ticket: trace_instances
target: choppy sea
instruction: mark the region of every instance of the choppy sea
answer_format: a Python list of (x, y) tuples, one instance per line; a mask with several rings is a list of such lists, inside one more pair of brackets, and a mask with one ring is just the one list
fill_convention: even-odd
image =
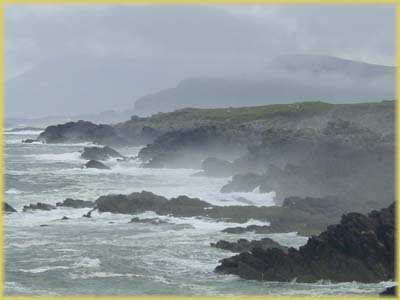
[[(128, 223), (132, 217), (158, 217), (150, 211), (139, 215), (93, 214), (93, 218), (82, 218), (88, 209), (60, 208), (50, 211), (21, 212), (23, 206), (38, 202), (54, 204), (67, 198), (96, 200), (99, 196), (114, 193), (124, 194), (145, 190), (170, 198), (180, 195), (199, 198), (216, 205), (247, 205), (241, 198), (249, 199), (254, 205), (269, 206), (274, 205), (273, 194), (261, 194), (257, 192), (222, 194), (218, 191), (228, 180), (190, 176), (200, 170), (178, 169), (145, 169), (136, 161), (122, 162), (110, 161), (111, 170), (81, 169), (85, 161), (80, 158), (80, 152), (86, 144), (21, 144), (23, 139), (36, 137), (39, 133), (34, 131), (18, 132), (5, 131), (6, 184), (4, 200), (20, 212), (5, 215), (5, 295), (210, 295), (310, 295), (377, 294), (394, 283), (363, 284), (358, 282), (336, 283), (321, 281), (313, 284), (268, 282), (244, 280), (232, 275), (220, 275), (213, 272), (219, 260), (234, 255), (230, 252), (210, 247), (210, 243), (221, 239), (234, 241), (240, 238), (255, 239), (269, 237), (286, 246), (298, 247), (306, 243), (307, 239), (294, 233), (261, 235), (252, 234), (234, 235), (220, 232), (227, 227), (269, 223), (251, 219), (247, 224), (225, 223), (207, 219), (162, 217), (174, 224), (146, 224)], [(140, 147), (115, 148), (126, 156), (136, 156)], [(64, 215), (70, 220), (61, 220)]]

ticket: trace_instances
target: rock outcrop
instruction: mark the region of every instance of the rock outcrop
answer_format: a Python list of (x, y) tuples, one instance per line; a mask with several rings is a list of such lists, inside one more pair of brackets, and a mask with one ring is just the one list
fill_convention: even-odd
[(84, 200), (67, 198), (62, 202), (57, 202), (56, 205), (58, 207), (81, 208), (91, 208), (95, 206), (94, 202)]
[(7, 212), (11, 213), (13, 212), (17, 212), (17, 210), (10, 205), (8, 203), (4, 202), (4, 211)]
[(211, 218), (217, 220), (223, 220), (227, 222), (238, 222), (243, 223), (253, 219), (270, 222), (269, 226), (251, 225), (247, 227), (241, 227), (230, 229), (226, 229), (225, 232), (234, 233), (242, 233), (248, 231), (254, 231), (258, 233), (297, 232), (303, 235), (317, 234), (324, 230), (328, 225), (339, 221), (342, 214), (350, 210), (348, 205), (349, 201), (335, 197), (315, 198), (301, 198), (295, 197), (286, 199), (282, 206), (261, 207), (255, 206), (217, 206), (196, 198), (190, 198), (186, 196), (180, 196), (169, 200), (164, 197), (156, 195), (150, 192), (143, 191), (139, 193), (133, 193), (129, 195), (110, 195), (102, 196), (95, 201), (96, 208), (100, 212), (106, 212), (126, 214), (132, 214), (141, 213), (147, 211), (153, 211), (160, 215), (170, 215), (178, 217), (196, 217)]
[(147, 211), (157, 211), (161, 205), (165, 204), (168, 200), (167, 198), (160, 196), (154, 194), (150, 192), (143, 191), (139, 193), (133, 193), (129, 195), (112, 195), (102, 196), (98, 198), (95, 202), (97, 208), (99, 212), (106, 212), (128, 214), (132, 214), (139, 213)]
[(386, 288), (383, 292), (380, 293), (380, 296), (395, 296), (396, 294), (397, 287), (395, 286), (390, 287)]
[(110, 167), (109, 167), (103, 163), (99, 161), (95, 160), (91, 160), (87, 162), (87, 163), (83, 166), (87, 168), (104, 169), (110, 169)]
[(108, 146), (104, 146), (106, 147), (85, 147), (81, 155), (81, 158), (86, 160), (90, 160), (105, 161), (110, 159), (111, 158), (124, 158), (124, 156), (115, 150)]
[(288, 248), (279, 244), (273, 240), (269, 238), (262, 238), (264, 239), (251, 241), (244, 239), (240, 239), (235, 242), (230, 242), (223, 240), (221, 240), (216, 243), (209, 244), (213, 247), (234, 252), (246, 252), (250, 251), (254, 248), (258, 248), (265, 249), (276, 248), (280, 249), (284, 252), (287, 252)]
[(392, 134), (379, 134), (367, 128), (348, 121), (339, 121), (335, 122), (329, 122), (319, 130), (303, 129), (272, 129), (265, 131), (262, 145), (250, 149), (248, 154), (234, 162), (237, 168), (243, 170), (250, 169), (255, 171), (263, 169), (263, 173), (251, 173), (235, 175), (229, 183), (222, 187), (221, 192), (251, 191), (258, 186), (260, 192), (276, 191), (276, 201), (281, 202), (285, 198), (296, 195), (302, 197), (310, 196), (315, 197), (323, 197), (327, 195), (336, 195), (340, 197), (351, 195), (351, 199), (367, 202), (376, 202), (376, 198), (385, 205), (389, 205), (394, 196), (394, 140)]
[(387, 208), (377, 211), (373, 211), (367, 215), (356, 213), (344, 214), (339, 224), (330, 226), (318, 236), (312, 236), (305, 245), (298, 249), (290, 248), (286, 254), (280, 249), (274, 248), (266, 250), (256, 247), (249, 253), (245, 252), (231, 258), (223, 259), (215, 271), (222, 274), (234, 274), (246, 279), (254, 279), (272, 281), (290, 281), (295, 279), (299, 282), (313, 282), (323, 279), (338, 282), (356, 281), (368, 283), (394, 279), (394, 203)]
[(103, 124), (98, 125), (91, 122), (81, 120), (77, 122), (70, 122), (63, 124), (55, 125), (47, 127), (38, 137), (38, 140), (48, 143), (72, 143), (91, 142), (104, 145), (124, 145), (128, 143), (125, 139), (118, 135), (117, 131), (112, 126)]
[(49, 211), (55, 209), (56, 209), (56, 207), (52, 205), (44, 203), (39, 202), (35, 204), (30, 204), (29, 206), (25, 205), (23, 208), (23, 212), (26, 212), (32, 210), (42, 210)]

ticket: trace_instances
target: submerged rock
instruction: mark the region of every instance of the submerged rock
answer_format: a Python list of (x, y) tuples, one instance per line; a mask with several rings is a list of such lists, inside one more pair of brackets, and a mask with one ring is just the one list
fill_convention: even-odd
[(39, 202), (35, 204), (31, 204), (28, 206), (25, 205), (23, 208), (23, 212), (25, 212), (31, 210), (43, 210), (48, 211), (52, 210), (57, 208), (56, 207), (52, 205), (44, 203)]
[(104, 169), (109, 169), (111, 168), (107, 166), (101, 162), (95, 160), (91, 160), (84, 165), (87, 168)]
[(91, 208), (95, 206), (94, 202), (90, 201), (81, 200), (77, 199), (77, 200), (69, 198), (68, 198), (61, 202), (57, 202), (56, 205), (58, 207), (62, 207), (81, 208)]
[(387, 208), (377, 211), (373, 211), (367, 215), (356, 213), (344, 214), (339, 225), (329, 225), (327, 230), (316, 236), (311, 237), (306, 244), (298, 249), (290, 248), (286, 254), (280, 249), (274, 248), (266, 250), (258, 247), (254, 248), (250, 253), (245, 252), (233, 257), (221, 260), (221, 264), (214, 270), (218, 273), (225, 274), (234, 274), (246, 279), (254, 279), (272, 281), (290, 281), (296, 278), (297, 282), (313, 282), (323, 279), (339, 282), (356, 281), (370, 283), (394, 279), (394, 203)]
[(124, 156), (115, 150), (110, 147), (106, 146), (104, 147), (85, 147), (81, 155), (82, 160), (83, 159), (90, 160), (105, 161), (111, 158), (124, 158)]
[(7, 212), (17, 212), (17, 210), (10, 205), (8, 203), (4, 202), (4, 211)]
[(223, 240), (221, 240), (216, 243), (209, 244), (213, 247), (234, 252), (241, 252), (250, 251), (254, 248), (256, 247), (264, 249), (277, 248), (281, 249), (282, 251), (287, 252), (288, 248), (284, 246), (281, 245), (273, 240), (269, 238), (262, 238), (264, 239), (251, 241), (244, 239), (240, 239), (235, 242), (230, 242)]

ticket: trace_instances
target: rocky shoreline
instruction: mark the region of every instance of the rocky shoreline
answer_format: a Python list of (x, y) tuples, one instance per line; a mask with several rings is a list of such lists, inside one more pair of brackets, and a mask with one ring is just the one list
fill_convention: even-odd
[(220, 265), (214, 270), (218, 273), (225, 274), (234, 274), (246, 279), (254, 279), (272, 281), (290, 281), (295, 279), (299, 282), (315, 282), (322, 279), (337, 282), (355, 281), (371, 283), (394, 279), (394, 204), (387, 208), (380, 211), (374, 211), (366, 216), (358, 213), (345, 214), (338, 225), (331, 225), (318, 236), (312, 236), (307, 243), (298, 250), (291, 248), (286, 253), (279, 248), (265, 249), (261, 247), (255, 247), (249, 252), (244, 252), (236, 256), (222, 260)]

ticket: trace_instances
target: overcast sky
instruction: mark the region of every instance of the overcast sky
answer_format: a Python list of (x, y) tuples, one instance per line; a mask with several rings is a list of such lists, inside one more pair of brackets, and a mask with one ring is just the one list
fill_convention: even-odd
[[(313, 5), (211, 6), (177, 6), (173, 5), (161, 6), (150, 5), (146, 6), (130, 5), (109, 6), (59, 5), (8, 5), (5, 12), (6, 20), (6, 77), (11, 78), (44, 61), (64, 56), (87, 55), (95, 57), (109, 57), (162, 60), (174, 60), (200, 67), (217, 62), (222, 66), (227, 65), (248, 68), (282, 54), (300, 53), (329, 55), (379, 64), (394, 65), (395, 46), (394, 42), (395, 22), (395, 6), (383, 5), (344, 6), (330, 5), (317, 6)], [(188, 68), (193, 71), (197, 68)]]

